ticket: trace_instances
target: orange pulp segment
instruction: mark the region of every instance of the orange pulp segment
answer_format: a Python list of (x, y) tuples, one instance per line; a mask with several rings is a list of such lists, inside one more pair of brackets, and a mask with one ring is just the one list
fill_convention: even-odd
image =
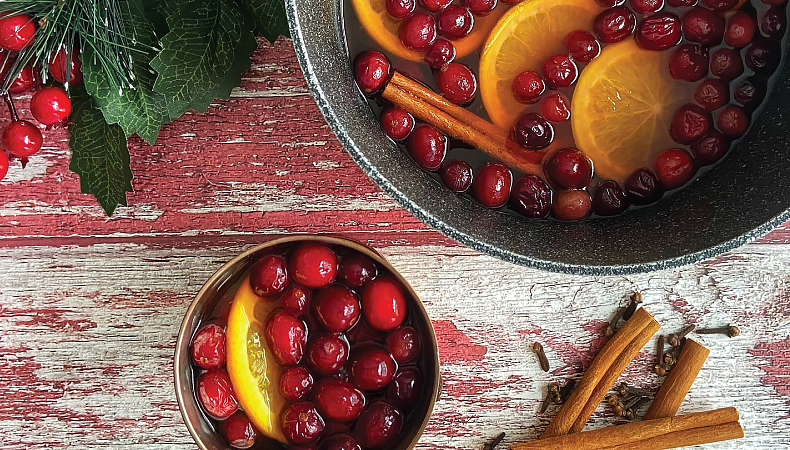
[(543, 63), (547, 57), (557, 53), (564, 53), (562, 42), (566, 35), (575, 30), (587, 30), (601, 9), (594, 0), (524, 0), (509, 10), (500, 20), (490, 35), (482, 51), (479, 68), (480, 94), (486, 110), (492, 122), (508, 130), (526, 107), (516, 101), (511, 90), (512, 82), (519, 73), (529, 70), (540, 72)]
[(268, 302), (259, 297), (253, 292), (247, 276), (242, 282), (233, 300), (229, 315), (226, 335), (227, 367), (237, 399), (250, 420), (260, 432), (283, 443), (287, 442), (281, 430), (281, 414), (286, 402), (280, 393), (279, 380), (283, 368), (275, 360), (264, 336), (265, 321), (279, 302)]

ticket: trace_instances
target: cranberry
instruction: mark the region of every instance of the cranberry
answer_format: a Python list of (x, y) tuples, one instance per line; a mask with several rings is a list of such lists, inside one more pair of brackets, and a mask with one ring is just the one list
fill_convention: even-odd
[(712, 131), (701, 140), (691, 146), (691, 151), (694, 161), (699, 165), (707, 165), (712, 164), (721, 159), (729, 149), (729, 143), (722, 133), (715, 130), (710, 130)]
[(269, 320), (265, 329), (265, 337), (270, 348), (275, 358), (281, 365), (290, 366), (298, 365), (301, 361), (304, 353), (307, 331), (303, 321), (284, 309), (274, 314)]
[(193, 362), (198, 366), (204, 369), (214, 369), (224, 366), (226, 359), (225, 343), (226, 337), (223, 328), (215, 324), (208, 324), (199, 329), (192, 340), (190, 349)]
[(729, 18), (725, 32), (724, 39), (725, 43), (730, 46), (736, 48), (742, 48), (752, 42), (756, 29), (756, 25), (754, 17), (750, 14), (744, 11), (739, 10)]
[(511, 89), (515, 99), (520, 103), (529, 104), (537, 102), (545, 90), (546, 87), (544, 82), (540, 75), (533, 71), (525, 71), (516, 76), (511, 86)]
[(617, 182), (611, 180), (603, 182), (599, 185), (592, 199), (592, 208), (595, 213), (602, 216), (614, 216), (622, 213), (628, 208), (629, 204), (625, 193)]
[(779, 66), (781, 53), (779, 46), (775, 43), (764, 39), (756, 39), (752, 44), (747, 47), (744, 56), (746, 66), (760, 75), (769, 76), (775, 72)]
[[(29, 63), (23, 67), (18, 75), (14, 79), (8, 89), (9, 92), (13, 94), (19, 94), (27, 91), (35, 85), (35, 79), (32, 67)], [(4, 72), (2, 76), (6, 76)]]
[(202, 407), (207, 414), (212, 417), (220, 420), (229, 417), (238, 410), (238, 403), (228, 373), (222, 369), (215, 369), (202, 373), (197, 380), (197, 397)]
[(308, 346), (308, 361), (313, 369), (320, 374), (326, 376), (333, 375), (339, 373), (348, 359), (348, 346), (347, 342), (337, 335), (331, 334), (316, 334), (311, 337)]
[[(66, 56), (66, 49), (62, 46), (60, 50), (50, 56), (48, 67), (50, 73), (55, 80), (62, 84), (66, 84), (66, 73), (67, 67)], [(81, 62), (78, 56), (77, 50), (73, 49), (69, 54), (68, 70), (69, 74), (68, 78), (68, 82), (73, 85), (81, 84), (83, 81), (83, 75), (81, 71)]]
[(405, 319), (407, 314), (407, 304), (402, 290), (396, 282), (388, 278), (377, 278), (370, 283), (363, 292), (362, 301), (363, 314), (367, 322), (373, 329), (386, 332), (394, 329), (401, 325)]
[(670, 73), (673, 78), (692, 82), (700, 80), (708, 74), (709, 59), (707, 50), (696, 44), (682, 44), (672, 55), (670, 59)]
[(290, 262), (290, 270), (295, 281), (309, 288), (321, 288), (326, 286), (334, 281), (337, 273), (337, 257), (333, 251), (323, 245), (315, 244), (307, 244), (298, 248), (294, 253)]
[(637, 13), (641, 14), (654, 13), (660, 11), (664, 6), (664, 0), (631, 0), (631, 6)]
[(656, 202), (660, 199), (663, 194), (663, 190), (659, 185), (657, 177), (648, 169), (642, 168), (632, 173), (625, 182), (625, 188), (627, 193), (627, 197), (634, 205), (644, 205)]
[(479, 16), (486, 16), (496, 8), (497, 4), (497, 0), (463, 0), (463, 2), (466, 6), (474, 15)]
[(535, 175), (525, 175), (520, 178), (514, 183), (509, 203), (510, 208), (522, 215), (529, 218), (536, 218), (540, 219), (548, 216), (551, 210), (551, 190), (545, 182)]
[(689, 145), (699, 140), (708, 133), (711, 127), (712, 119), (710, 113), (699, 106), (691, 104), (687, 104), (678, 109), (673, 118), (671, 124), (670, 132), (673, 139), (680, 144)]
[(725, 29), (725, 20), (722, 15), (706, 9), (700, 8), (692, 8), (683, 15), (682, 20), (683, 35), (687, 40), (698, 43), (707, 47), (719, 44), (723, 40)]
[(421, 349), (420, 336), (416, 329), (411, 326), (404, 326), (390, 333), (386, 338), (387, 348), (394, 359), (399, 363), (403, 364), (413, 361), (419, 354)]
[(456, 50), (453, 44), (447, 40), (442, 38), (438, 38), (426, 48), (423, 58), (426, 63), (433, 69), (438, 69), (454, 60), (456, 55)]
[(452, 62), (440, 68), (436, 75), (436, 83), (439, 90), (445, 98), (454, 103), (460, 105), (466, 105), (473, 101), (477, 93), (477, 81), (473, 72), (465, 65), (460, 63)]
[(492, 208), (498, 208), (502, 206), (507, 202), (510, 192), (512, 177), (510, 170), (501, 163), (487, 163), (478, 170), (471, 187), (472, 195), (478, 202), (484, 206)]
[(389, 386), (387, 396), (389, 401), (395, 406), (403, 411), (407, 411), (413, 408), (419, 401), (421, 397), (423, 385), (423, 379), (419, 370), (414, 367), (406, 367), (397, 372)]
[(394, 107), (390, 107), (383, 111), (380, 117), (380, 123), (383, 130), (389, 137), (396, 141), (401, 141), (407, 138), (413, 129), (415, 124), (414, 117), (408, 112), (400, 108)]
[(320, 291), (316, 298), (315, 309), (317, 316), (328, 330), (334, 332), (343, 332), (347, 330), (355, 323), (359, 316), (359, 303), (354, 293), (344, 286), (336, 285)]
[(355, 434), (363, 447), (375, 450), (383, 448), (394, 442), (397, 438), (401, 430), (403, 419), (401, 413), (388, 403), (382, 401), (378, 401), (369, 406), (360, 417), (355, 427)]
[(415, 0), (386, 0), (385, 5), (388, 12), (391, 16), (397, 19), (402, 19), (408, 16), (413, 13), (416, 7), (416, 3)]
[(590, 214), (592, 206), (589, 194), (584, 190), (565, 190), (556, 192), (553, 199), (552, 213), (557, 220), (568, 221), (573, 221), (582, 219), (586, 217)]
[(730, 139), (737, 139), (744, 135), (750, 126), (750, 119), (748, 115), (740, 106), (730, 105), (721, 110), (718, 115), (716, 121), (719, 131), (726, 137)]
[(287, 266), (285, 259), (277, 255), (266, 255), (251, 266), (250, 271), (249, 282), (252, 289), (258, 296), (266, 296), (276, 294), (284, 291), (289, 281)]
[(682, 7), (693, 6), (697, 5), (698, 1), (699, 0), (667, 0), (667, 2), (670, 6), (675, 7)]
[(715, 51), (711, 56), (710, 69), (712, 74), (726, 81), (730, 81), (742, 74), (744, 69), (740, 53), (736, 50), (724, 47)]
[(364, 394), (346, 381), (334, 379), (330, 379), (322, 382), (316, 387), (315, 398), (316, 405), (323, 415), (329, 419), (341, 422), (346, 422), (351, 421), (359, 417), (365, 405), (366, 400)]
[(527, 149), (532, 150), (540, 150), (549, 146), (552, 142), (554, 138), (554, 131), (552, 126), (542, 115), (535, 113), (526, 113), (518, 119), (511, 132), (513, 140), (518, 144)]
[(598, 4), (602, 6), (603, 7), (610, 7), (623, 5), (625, 2), (625, 0), (596, 0)]
[(344, 433), (340, 434), (334, 435), (326, 439), (321, 445), (320, 450), (362, 450), (362, 448), (358, 442), (350, 435)]
[(377, 270), (373, 261), (365, 255), (355, 253), (345, 256), (341, 262), (340, 267), (340, 279), (347, 285), (353, 288), (357, 288), (362, 286), (377, 276)]
[(781, 40), (785, 33), (787, 26), (787, 18), (783, 7), (777, 6), (773, 6), (764, 12), (760, 21), (760, 30), (762, 35), (771, 40)]
[(578, 62), (589, 62), (599, 55), (601, 50), (601, 47), (598, 41), (589, 33), (583, 30), (577, 30), (570, 33), (565, 37), (564, 42), (565, 47), (572, 59)]
[(431, 125), (427, 124), (418, 124), (407, 140), (406, 146), (410, 155), (418, 166), (425, 170), (431, 171), (435, 171), (439, 169), (448, 149), (449, 141), (446, 135)]
[(355, 349), (350, 360), (349, 377), (351, 382), (361, 389), (367, 391), (375, 391), (386, 387), (392, 379), (396, 370), (396, 364), (391, 355), (377, 345), (369, 345)]
[(15, 51), (19, 51), (32, 43), (36, 29), (32, 18), (24, 14), (14, 14), (7, 10), (0, 19), (0, 47), (7, 50)]
[(36, 126), (29, 122), (24, 120), (16, 120), (7, 125), (2, 134), (2, 143), (5, 150), (12, 155), (22, 159), (28, 157), (39, 151), (43, 144), (43, 137), (40, 131)]
[(408, 48), (418, 51), (422, 51), (436, 39), (436, 23), (434, 17), (427, 13), (418, 12), (406, 18), (401, 24), (399, 31), (399, 36), (402, 43)]
[(314, 382), (313, 378), (306, 368), (300, 366), (295, 367), (290, 367), (285, 369), (280, 376), (279, 385), (280, 391), (285, 399), (289, 401), (298, 401), (306, 397), (312, 389)]
[(222, 422), (221, 427), (222, 433), (226, 438), (231, 447), (238, 449), (249, 449), (254, 445), (257, 437), (257, 433), (247, 416), (242, 411), (238, 411), (226, 420)]
[(564, 55), (555, 55), (546, 59), (542, 68), (542, 74), (548, 87), (552, 89), (556, 89), (571, 86), (578, 79), (578, 69), (572, 60), (568, 57)]
[(449, 163), (444, 166), (440, 173), (442, 181), (447, 188), (454, 192), (464, 192), (471, 186), (473, 177), (472, 167), (464, 161), (457, 160)]
[(593, 32), (602, 43), (612, 43), (624, 40), (634, 32), (636, 25), (636, 17), (626, 6), (615, 6), (604, 11), (597, 16), (593, 23)]
[(298, 445), (308, 445), (317, 441), (321, 435), (324, 429), (324, 420), (318, 413), (313, 403), (309, 402), (298, 402), (290, 405), (283, 411), (281, 424), (282, 430), (285, 436), (290, 443)]
[(702, 4), (706, 7), (715, 11), (725, 11), (733, 9), (738, 4), (739, 0), (700, 0)]
[(565, 148), (554, 153), (544, 165), (544, 170), (550, 182), (561, 189), (580, 189), (586, 187), (589, 183), (593, 174), (592, 162), (578, 150), (573, 148)]
[(354, 71), (356, 83), (365, 95), (373, 95), (381, 91), (389, 80), (392, 75), (392, 68), (390, 62), (382, 53), (375, 51), (366, 51), (359, 54), (354, 61)]
[(283, 292), (279, 299), (280, 305), (287, 310), (298, 315), (304, 314), (305, 311), (312, 295), (310, 291), (300, 286), (293, 284)]
[(639, 45), (647, 50), (660, 51), (670, 48), (678, 44), (681, 39), (681, 25), (678, 17), (670, 13), (660, 13), (644, 18), (639, 25), (636, 32), (636, 39)]
[(655, 172), (662, 186), (666, 190), (670, 190), (678, 188), (684, 185), (692, 179), (696, 171), (691, 155), (685, 150), (678, 148), (672, 148), (664, 151), (657, 156), (654, 163)]
[(694, 97), (698, 104), (702, 106), (706, 110), (712, 112), (722, 107), (729, 102), (730, 95), (729, 86), (727, 83), (719, 79), (710, 78), (699, 84), (695, 90)]
[(452, 5), (447, 8), (438, 14), (436, 21), (437, 25), (438, 33), (452, 40), (460, 39), (470, 33), (474, 24), (474, 20), (471, 11), (465, 7), (458, 5)]
[(540, 105), (541, 114), (549, 121), (558, 123), (568, 121), (570, 118), (570, 101), (561, 93), (557, 92), (550, 95), (543, 99)]
[(433, 12), (437, 12), (442, 10), (448, 6), (453, 0), (419, 0), (421, 5), (427, 10)]
[(8, 155), (5, 151), (0, 150), (0, 180), (1, 180), (7, 175), (9, 167), (10, 161)]
[(733, 97), (736, 102), (743, 106), (746, 110), (753, 111), (761, 104), (765, 97), (767, 92), (765, 84), (760, 80), (752, 78), (748, 78), (739, 82), (734, 89), (733, 93)]

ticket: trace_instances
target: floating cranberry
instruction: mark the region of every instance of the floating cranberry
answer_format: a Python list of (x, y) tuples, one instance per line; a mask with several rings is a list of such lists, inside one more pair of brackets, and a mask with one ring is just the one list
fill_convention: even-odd
[(779, 66), (781, 53), (780, 47), (776, 43), (763, 39), (756, 39), (752, 44), (747, 47), (744, 55), (744, 59), (748, 68), (760, 75), (769, 76), (773, 74)]
[(670, 6), (675, 7), (680, 7), (693, 6), (697, 5), (698, 1), (699, 0), (667, 0), (667, 2)]
[(19, 158), (25, 158), (34, 154), (40, 150), (43, 144), (43, 137), (40, 131), (36, 126), (29, 122), (24, 120), (15, 120), (8, 124), (3, 131), (2, 136), (2, 140), (3, 148), (10, 154)]
[(283, 411), (281, 425), (283, 433), (289, 442), (296, 445), (308, 445), (316, 442), (321, 435), (324, 429), (324, 421), (317, 411), (313, 403), (309, 402), (298, 402), (290, 405)]
[(285, 259), (278, 255), (266, 255), (257, 261), (251, 266), (250, 271), (249, 282), (252, 289), (258, 296), (266, 296), (276, 294), (284, 291), (289, 281), (287, 266)]
[(654, 169), (660, 183), (665, 190), (670, 190), (678, 188), (684, 185), (692, 179), (696, 171), (692, 157), (687, 151), (679, 148), (672, 148), (664, 151), (657, 156), (654, 163)]
[(364, 51), (357, 56), (354, 61), (354, 67), (355, 81), (363, 93), (368, 96), (376, 94), (382, 90), (392, 75), (392, 68), (390, 62), (382, 53), (375, 51)]
[(648, 169), (643, 168), (635, 171), (629, 176), (624, 185), (627, 193), (627, 197), (632, 204), (639, 205), (644, 205), (656, 202), (660, 199), (663, 194), (663, 190), (660, 186), (657, 177)]
[(438, 170), (441, 166), (448, 149), (449, 142), (446, 135), (431, 125), (427, 124), (418, 124), (407, 140), (406, 146), (410, 155), (418, 166), (425, 170), (432, 171)]
[(709, 78), (699, 84), (694, 91), (694, 100), (707, 111), (713, 112), (730, 102), (730, 86), (723, 81), (716, 78)]
[(691, 153), (696, 164), (699, 165), (707, 165), (715, 163), (723, 157), (729, 149), (729, 141), (719, 132), (715, 130), (710, 130), (712, 131), (701, 140), (691, 146)]
[(658, 51), (664, 50), (672, 47), (678, 44), (681, 39), (681, 25), (678, 17), (670, 13), (662, 13), (650, 16), (643, 19), (637, 28), (635, 37), (637, 42), (641, 47), (649, 50)]
[(345, 381), (336, 379), (331, 379), (320, 382), (316, 387), (315, 398), (316, 404), (320, 412), (329, 419), (341, 422), (347, 422), (358, 418), (364, 408), (366, 399), (363, 393), (357, 389), (351, 384)]
[(744, 135), (750, 126), (750, 120), (749, 116), (740, 106), (730, 105), (721, 110), (717, 117), (716, 123), (719, 130), (724, 136), (730, 139), (737, 139)]
[(355, 429), (355, 433), (362, 447), (375, 450), (383, 448), (394, 442), (400, 433), (403, 422), (402, 414), (389, 404), (382, 401), (374, 403), (364, 411), (357, 422)]
[(699, 45), (695, 44), (681, 44), (673, 53), (670, 59), (670, 73), (673, 78), (692, 82), (700, 80), (708, 74), (709, 59), (707, 51)]
[(473, 196), (481, 205), (491, 208), (498, 208), (502, 206), (507, 202), (510, 192), (512, 177), (510, 170), (502, 164), (489, 162), (480, 168), (475, 175), (471, 190)]
[(391, 355), (383, 349), (375, 345), (369, 345), (355, 350), (351, 357), (349, 366), (349, 378), (352, 383), (364, 391), (375, 391), (386, 387), (392, 379), (395, 373), (397, 366)]
[(552, 197), (551, 190), (545, 182), (535, 175), (525, 175), (520, 178), (514, 183), (509, 203), (510, 208), (525, 217), (541, 219), (546, 217), (550, 214)]
[(570, 101), (562, 93), (556, 92), (543, 99), (540, 105), (540, 109), (541, 113), (548, 121), (558, 123), (568, 121), (570, 118)]
[(387, 348), (391, 355), (398, 363), (402, 364), (410, 362), (416, 359), (421, 350), (421, 346), (419, 334), (416, 329), (411, 326), (403, 326), (390, 333), (386, 338)]
[(740, 53), (736, 50), (724, 47), (713, 52), (711, 56), (710, 69), (712, 74), (726, 81), (730, 81), (736, 78), (742, 74), (744, 69)]
[(715, 11), (727, 11), (732, 9), (738, 5), (739, 0), (700, 0), (703, 5), (708, 8)]
[(739, 10), (729, 18), (724, 36), (724, 40), (727, 45), (736, 48), (742, 48), (752, 42), (756, 29), (756, 23), (754, 17), (750, 14), (744, 11)]
[(471, 32), (474, 24), (474, 19), (471, 11), (464, 6), (456, 5), (452, 5), (440, 12), (436, 20), (437, 28), (439, 34), (451, 40), (459, 39), (467, 35)]
[(434, 42), (429, 45), (426, 49), (423, 56), (424, 61), (433, 69), (438, 69), (454, 60), (456, 55), (456, 50), (453, 44), (448, 40), (441, 38), (437, 38)]
[(265, 337), (270, 348), (275, 358), (281, 365), (290, 366), (298, 365), (301, 361), (304, 354), (304, 349), (306, 342), (307, 331), (303, 321), (287, 311), (281, 310), (274, 314), (269, 320), (265, 329)]
[(210, 416), (216, 419), (221, 420), (229, 417), (238, 410), (238, 403), (227, 371), (220, 369), (215, 369), (202, 373), (197, 380), (197, 397), (204, 411)]
[(733, 90), (733, 99), (748, 111), (753, 111), (762, 103), (767, 93), (766, 85), (760, 80), (752, 78), (747, 78), (739, 82)]
[(257, 438), (257, 433), (247, 416), (242, 411), (238, 411), (226, 420), (221, 423), (221, 430), (231, 447), (238, 449), (249, 449), (254, 445)]
[(373, 261), (365, 255), (359, 254), (351, 254), (344, 257), (340, 265), (340, 279), (347, 285), (353, 288), (357, 288), (362, 286), (377, 276), (377, 270)]
[(344, 433), (340, 434), (334, 435), (324, 440), (319, 450), (362, 450), (362, 448), (358, 442), (350, 435)]
[(334, 285), (320, 291), (316, 297), (315, 306), (315, 311), (319, 319), (328, 330), (334, 332), (343, 332), (347, 330), (355, 323), (359, 316), (360, 310), (360, 305), (354, 293), (344, 286), (338, 285)]
[(421, 398), (423, 383), (422, 376), (417, 368), (413, 367), (406, 367), (397, 372), (389, 386), (387, 396), (389, 401), (395, 406), (403, 411), (407, 411), (413, 408)]
[(415, 124), (414, 117), (408, 112), (400, 108), (395, 107), (391, 107), (383, 111), (380, 117), (380, 123), (383, 130), (389, 137), (396, 141), (401, 141), (407, 138), (413, 129)]
[(683, 15), (682, 20), (683, 36), (689, 41), (698, 43), (706, 47), (713, 46), (721, 43), (725, 32), (725, 20), (722, 15), (706, 9), (700, 8), (692, 8)]
[(391, 16), (397, 19), (401, 19), (406, 17), (413, 13), (416, 7), (416, 3), (415, 0), (386, 0), (385, 5), (388, 12)]
[(309, 288), (321, 288), (326, 286), (333, 282), (337, 273), (337, 257), (333, 251), (323, 245), (315, 244), (306, 244), (297, 249), (291, 259), (290, 264), (290, 270), (295, 281)]
[(612, 43), (621, 41), (625, 39), (633, 33), (636, 27), (636, 16), (626, 6), (615, 6), (600, 13), (595, 19), (593, 23), (593, 32), (602, 43)]
[(764, 12), (760, 21), (760, 30), (762, 35), (771, 40), (781, 40), (786, 31), (787, 25), (787, 18), (783, 7), (777, 6), (773, 6)]
[(400, 24), (399, 35), (401, 41), (407, 48), (418, 51), (422, 51), (435, 40), (437, 32), (435, 20), (433, 16), (427, 13), (417, 12), (408, 17)]
[(603, 182), (599, 185), (592, 199), (592, 208), (595, 213), (602, 216), (614, 216), (622, 213), (628, 208), (629, 204), (625, 193), (617, 182), (611, 180)]
[(291, 367), (285, 369), (280, 376), (279, 385), (281, 393), (286, 400), (293, 401), (298, 401), (303, 399), (309, 394), (313, 387), (314, 381), (312, 376), (307, 369), (301, 366)]
[[(35, 78), (32, 67), (29, 63), (23, 67), (18, 75), (14, 79), (8, 89), (9, 93), (18, 94), (25, 92), (35, 85)], [(5, 71), (1, 76), (5, 76)]]
[(526, 113), (519, 118), (513, 128), (511, 134), (514, 141), (521, 146), (530, 150), (540, 150), (549, 146), (552, 142), (554, 138), (554, 131), (552, 126), (542, 115), (535, 113)]
[(611, 7), (623, 5), (625, 2), (625, 0), (596, 0), (598, 4), (602, 6), (603, 7)]
[(546, 59), (542, 68), (542, 74), (545, 80), (547, 86), (551, 89), (556, 89), (570, 86), (575, 83), (578, 77), (578, 69), (573, 61), (568, 57), (564, 55), (555, 55)]
[(473, 174), (472, 167), (464, 161), (456, 160), (445, 165), (442, 169), (440, 173), (443, 184), (449, 189), (454, 192), (464, 192), (472, 185)]
[(589, 62), (599, 55), (601, 50), (601, 47), (598, 41), (589, 32), (582, 30), (577, 30), (568, 34), (563, 41), (566, 49), (573, 60), (579, 62)]
[(631, 6), (633, 10), (640, 14), (654, 13), (660, 11), (664, 6), (664, 0), (631, 0)]
[(438, 89), (446, 99), (454, 103), (460, 105), (465, 105), (471, 103), (477, 94), (477, 81), (473, 72), (465, 65), (460, 63), (452, 62), (440, 68), (436, 75), (436, 82)]
[(313, 369), (321, 375), (326, 376), (333, 375), (339, 373), (348, 359), (348, 343), (336, 334), (315, 334), (311, 336), (308, 346), (308, 362)]
[[(59, 51), (51, 55), (48, 66), (50, 73), (55, 80), (62, 84), (66, 84), (66, 73), (67, 69), (66, 56), (66, 50), (62, 46)], [(69, 52), (69, 58), (68, 67), (69, 77), (68, 82), (73, 85), (81, 84), (83, 81), (83, 75), (81, 71), (81, 62), (78, 56), (78, 51), (75, 49)]]
[(675, 142), (685, 145), (689, 145), (699, 140), (708, 133), (711, 128), (712, 120), (710, 113), (699, 106), (691, 104), (687, 104), (679, 108), (675, 114), (671, 123), (670, 133)]
[(573, 148), (565, 148), (554, 153), (544, 165), (544, 170), (549, 181), (558, 188), (565, 189), (580, 189), (586, 187), (589, 183), (593, 174), (592, 162), (578, 150)]
[(497, 0), (463, 0), (463, 3), (474, 15), (479, 16), (486, 16), (496, 8), (497, 4)]
[(9, 11), (5, 11), (0, 19), (0, 47), (7, 50), (15, 51), (19, 51), (32, 43), (36, 29), (32, 18), (24, 14), (14, 14)]
[(546, 87), (544, 82), (540, 75), (533, 71), (526, 71), (520, 73), (515, 77), (511, 87), (511, 89), (515, 99), (520, 103), (529, 104), (537, 102), (546, 89)]
[(568, 221), (573, 221), (582, 219), (586, 217), (590, 214), (592, 206), (589, 194), (584, 190), (565, 190), (556, 192), (553, 199), (552, 209), (552, 213), (557, 220)]
[(442, 10), (448, 6), (453, 0), (419, 0), (420, 4), (427, 10), (433, 12), (437, 12)]
[(215, 324), (209, 324), (200, 328), (195, 335), (190, 346), (192, 360), (198, 366), (204, 369), (215, 369), (221, 367), (225, 364), (226, 358), (225, 344), (226, 336), (223, 328)]
[(280, 305), (285, 309), (294, 314), (301, 315), (306, 311), (307, 306), (310, 301), (311, 295), (310, 291), (298, 285), (293, 284), (287, 288), (279, 298)]
[(386, 332), (394, 329), (401, 325), (405, 319), (407, 314), (407, 304), (402, 290), (395, 281), (388, 278), (382, 278), (380, 277), (371, 282), (363, 292), (362, 301), (363, 314), (368, 324), (376, 330)]

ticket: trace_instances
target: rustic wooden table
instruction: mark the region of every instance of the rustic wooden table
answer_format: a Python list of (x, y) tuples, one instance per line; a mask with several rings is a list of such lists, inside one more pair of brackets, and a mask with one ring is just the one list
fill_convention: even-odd
[[(735, 339), (710, 335), (702, 339), (712, 352), (681, 411), (689, 412), (734, 405), (740, 409), (747, 436), (742, 441), (706, 446), (711, 449), (790, 449), (790, 226), (722, 257), (676, 270), (621, 277), (584, 277), (553, 274), (512, 265), (464, 247), (430, 229), (395, 204), (360, 171), (332, 135), (307, 91), (289, 39), (272, 45), (264, 42), (254, 55), (253, 66), (229, 101), (214, 104), (205, 115), (188, 114), (164, 129), (155, 147), (133, 138), (132, 161), (135, 191), (127, 206), (108, 219), (93, 198), (79, 193), (79, 179), (67, 170), (69, 158), (65, 132), (48, 132), (44, 150), (23, 170), (14, 167), (0, 187), (0, 440), (4, 449), (116, 448), (137, 449), (195, 449), (178, 410), (173, 390), (172, 361), (176, 334), (186, 308), (205, 280), (226, 261), (246, 247), (283, 232), (338, 233), (361, 240), (380, 250), (416, 288), (427, 306), (438, 335), (445, 390), (418, 448), (475, 449), (502, 430), (507, 432), (506, 444), (536, 438), (555, 412), (536, 414), (546, 384), (589, 364), (593, 352), (602, 345), (602, 326), (629, 294), (638, 289), (667, 334), (689, 323), (705, 326), (738, 323), (743, 333)], [(651, 343), (625, 372), (624, 379), (643, 386), (656, 386)], [(553, 370), (549, 375), (541, 372), (529, 347), (534, 340), (544, 342)], [(616, 422), (602, 406), (591, 421), (592, 428)]]

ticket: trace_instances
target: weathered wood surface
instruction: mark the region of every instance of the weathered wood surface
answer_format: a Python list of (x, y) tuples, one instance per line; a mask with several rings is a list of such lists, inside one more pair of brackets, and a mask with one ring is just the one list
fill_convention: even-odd
[[(304, 86), (289, 40), (263, 44), (254, 56), (254, 65), (231, 100), (214, 104), (205, 116), (189, 114), (165, 129), (154, 148), (134, 139), (132, 158), (136, 192), (111, 220), (106, 218), (95, 200), (79, 193), (79, 179), (69, 172), (64, 132), (47, 133), (47, 148), (23, 170), (15, 166), (0, 187), (0, 448), (15, 450), (75, 448), (195, 449), (178, 411), (172, 385), (172, 358), (176, 334), (187, 305), (203, 283), (221, 264), (246, 247), (276, 233), (327, 232), (345, 234), (375, 246), (410, 280), (425, 302), (438, 333), (446, 390), (418, 448), (475, 449), (502, 430), (508, 443), (536, 438), (555, 412), (535, 414), (546, 385), (586, 365), (603, 342), (602, 327), (617, 305), (634, 289), (643, 292), (646, 306), (670, 333), (691, 322), (703, 326), (736, 323), (744, 333), (738, 338), (703, 337), (712, 352), (681, 411), (696, 411), (734, 405), (740, 409), (747, 435), (742, 441), (706, 446), (711, 449), (778, 449), (790, 447), (790, 224), (755, 243), (716, 259), (676, 270), (624, 277), (581, 277), (551, 274), (512, 265), (467, 249), (429, 229), (399, 207), (368, 180), (334, 139)], [(657, 378), (650, 374), (652, 342), (623, 376), (637, 385), (656, 386)], [(537, 339), (545, 344), (553, 372), (541, 373), (528, 345)], [(589, 425), (597, 427), (616, 421), (601, 407)]]

